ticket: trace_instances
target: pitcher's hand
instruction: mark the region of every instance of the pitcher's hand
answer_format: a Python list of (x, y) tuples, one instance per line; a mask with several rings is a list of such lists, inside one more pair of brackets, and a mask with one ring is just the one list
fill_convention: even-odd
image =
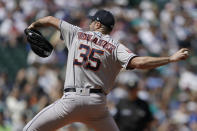
[(177, 62), (178, 61), (187, 59), (189, 56), (189, 49), (185, 48), (183, 48), (181, 49), (171, 56), (170, 57), (170, 62)]

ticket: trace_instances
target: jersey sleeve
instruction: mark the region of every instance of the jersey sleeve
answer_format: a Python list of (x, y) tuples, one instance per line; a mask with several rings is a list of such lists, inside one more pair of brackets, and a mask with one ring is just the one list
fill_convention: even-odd
[(79, 27), (73, 25), (68, 23), (68, 22), (61, 20), (59, 26), (61, 35), (60, 37), (63, 41), (64, 39), (64, 42), (68, 49), (69, 49), (72, 44), (75, 37), (77, 33), (80, 29)]
[(132, 58), (136, 57), (138, 55), (135, 54), (129, 49), (122, 44), (119, 44), (116, 51), (116, 55), (117, 59), (123, 68), (127, 68), (127, 66), (129, 62)]

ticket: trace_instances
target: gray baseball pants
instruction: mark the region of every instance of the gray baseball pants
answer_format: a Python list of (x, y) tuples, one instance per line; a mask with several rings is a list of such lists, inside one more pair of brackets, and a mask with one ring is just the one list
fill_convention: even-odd
[(119, 130), (112, 117), (109, 113), (106, 104), (106, 97), (104, 94), (100, 93), (91, 93), (88, 95), (83, 95), (77, 94), (77, 96), (75, 92), (66, 92), (62, 97), (62, 98), (45, 108), (41, 111), (24, 127), (23, 131), (55, 131), (55, 130), (73, 122), (81, 122), (85, 124), (89, 127), (95, 129), (95, 131), (119, 131)]

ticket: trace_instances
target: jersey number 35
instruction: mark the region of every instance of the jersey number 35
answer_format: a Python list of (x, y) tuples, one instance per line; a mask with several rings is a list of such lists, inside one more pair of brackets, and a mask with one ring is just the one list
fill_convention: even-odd
[(88, 45), (80, 44), (79, 49), (79, 50), (84, 52), (80, 53), (80, 55), (78, 59), (75, 59), (73, 64), (76, 65), (80, 66), (84, 66), (87, 69), (94, 70), (92, 71), (97, 71), (99, 68), (101, 63), (100, 59), (95, 57), (95, 54), (102, 55), (104, 54), (104, 51), (93, 48), (91, 49)]

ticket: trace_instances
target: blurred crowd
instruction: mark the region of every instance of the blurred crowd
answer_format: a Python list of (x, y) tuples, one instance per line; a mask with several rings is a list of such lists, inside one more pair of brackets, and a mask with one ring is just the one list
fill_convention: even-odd
[[(169, 56), (181, 48), (189, 48), (191, 52), (188, 60), (183, 62), (174, 63), (151, 70), (137, 70), (127, 71), (123, 70), (114, 85), (115, 89), (108, 95), (108, 105), (112, 115), (116, 114), (118, 101), (127, 96), (124, 86), (133, 79), (129, 79), (131, 74), (137, 75), (139, 79), (139, 89), (138, 96), (149, 103), (150, 110), (153, 115), (149, 130), (154, 131), (197, 131), (197, 36), (197, 0), (0, 0), (0, 131), (21, 131), (25, 124), (30, 120), (42, 109), (62, 96), (67, 58), (68, 51), (60, 39), (60, 33), (51, 28), (41, 30), (45, 37), (53, 43), (59, 43), (53, 52), (50, 57), (44, 59), (37, 56), (31, 51), (29, 45), (24, 37), (24, 29), (34, 21), (42, 17), (50, 15), (66, 21), (70, 23), (81, 27), (85, 30), (89, 29), (87, 16), (95, 13), (97, 9), (105, 9), (111, 11), (114, 15), (116, 19), (115, 27), (111, 34), (114, 39), (118, 40), (140, 56)], [(59, 130), (62, 131), (87, 131), (92, 130), (80, 123), (74, 123)]]

